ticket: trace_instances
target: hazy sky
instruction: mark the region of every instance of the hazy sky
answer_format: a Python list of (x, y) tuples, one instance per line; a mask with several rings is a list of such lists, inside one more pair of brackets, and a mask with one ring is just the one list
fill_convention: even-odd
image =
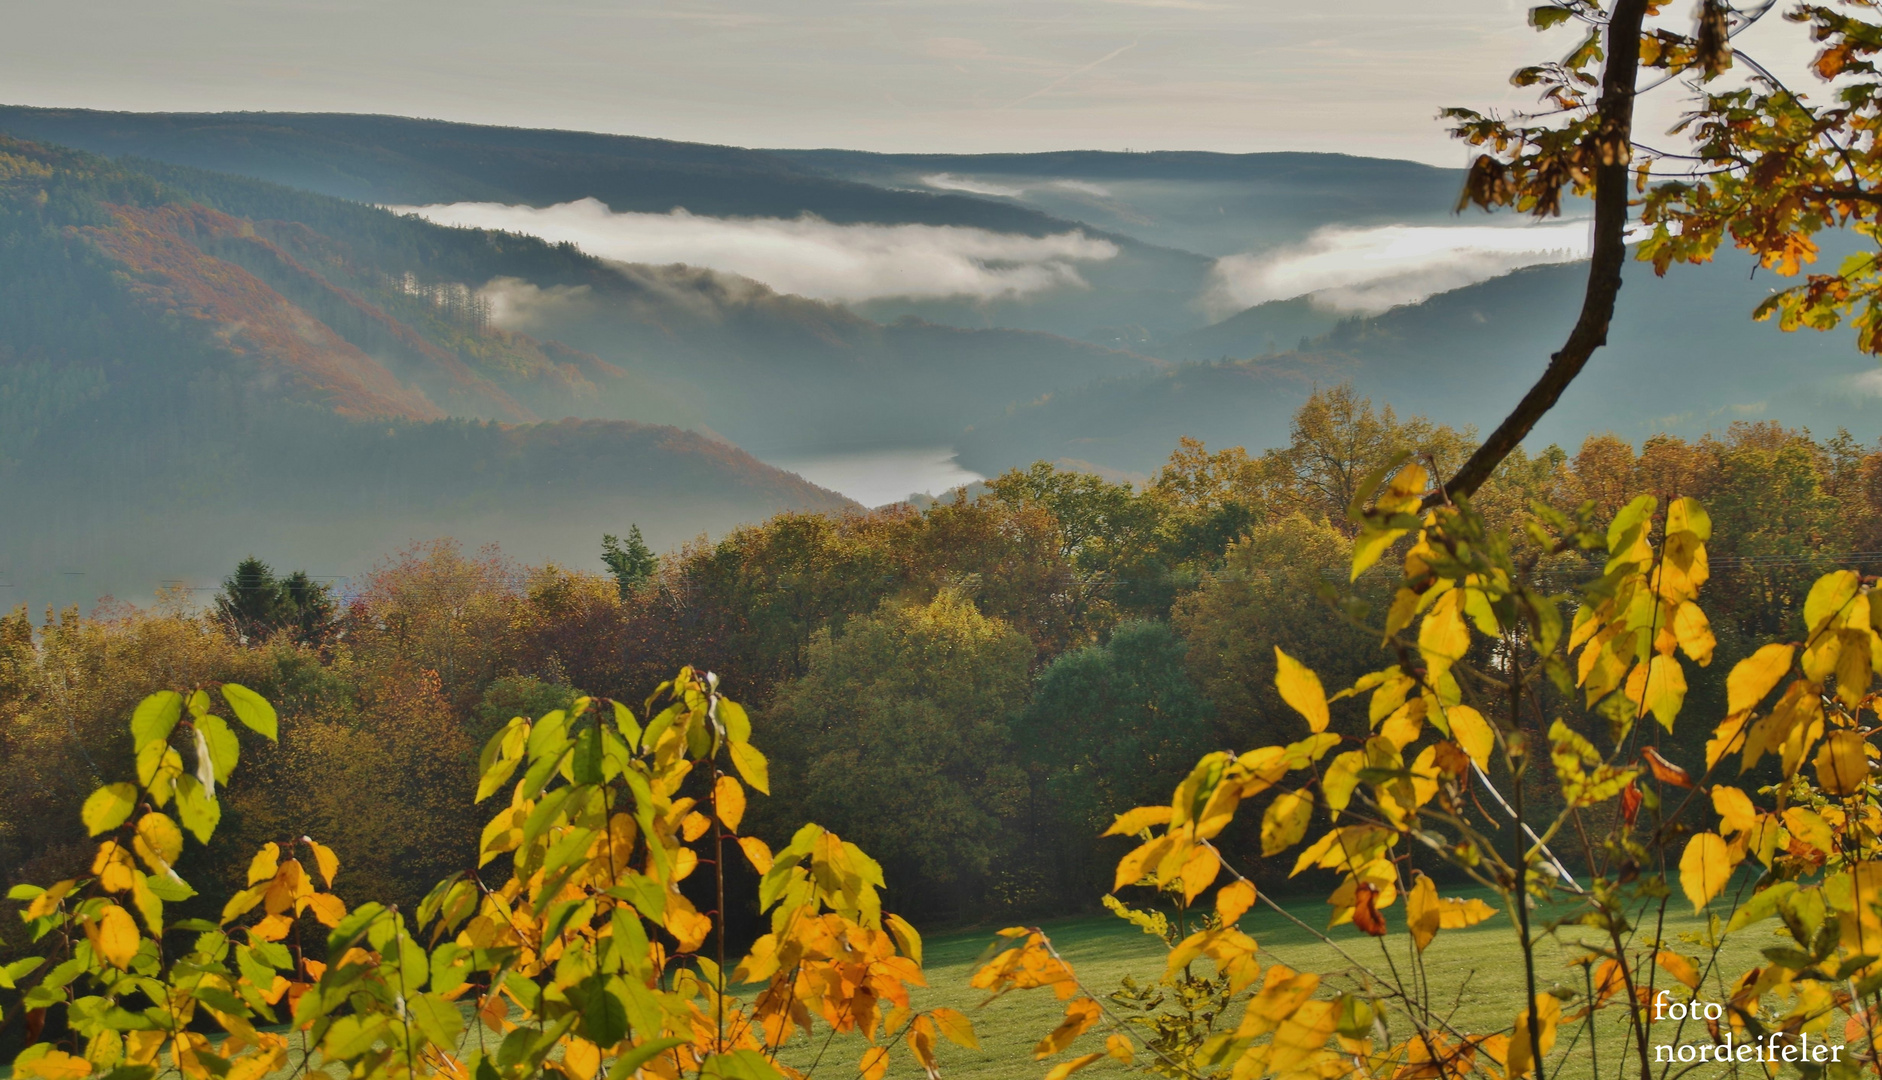
[(1504, 80), (1510, 68), (1560, 48), (1522, 26), (1526, 4), (1495, 0), (686, 0), (671, 3), (463, 0), (0, 0), (0, 102), (141, 110), (301, 110), (381, 112), (531, 126), (566, 127), (748, 145), (963, 151), (1066, 148), (1335, 149), (1456, 164), (1464, 157), (1432, 119), (1440, 104), (1514, 102)]
[(1560, 54), (1571, 30), (1540, 37), (1522, 24), (1528, 3), (1498, 0), (684, 0), (668, 3), (474, 0), (0, 0), (0, 102), (142, 110), (289, 110), (368, 111), (531, 126), (576, 128), (745, 145), (960, 151), (1056, 149), (1340, 150), (1458, 165), (1466, 157), (1432, 118), (1442, 104), (1507, 105), (1526, 101), (1504, 81), (1512, 67)]

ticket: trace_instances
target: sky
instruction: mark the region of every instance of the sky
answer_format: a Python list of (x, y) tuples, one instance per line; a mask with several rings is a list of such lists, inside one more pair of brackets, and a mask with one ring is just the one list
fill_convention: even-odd
[(1443, 105), (1512, 106), (1528, 100), (1506, 84), (1510, 69), (1566, 51), (1566, 30), (1541, 39), (1523, 23), (1527, 4), (1506, 0), (674, 0), (496, 2), (492, 0), (0, 0), (0, 103), (149, 111), (283, 110), (373, 112), (524, 126), (571, 128), (750, 146), (963, 152), (1072, 149), (1320, 150), (1462, 165), (1467, 156), (1433, 117)]

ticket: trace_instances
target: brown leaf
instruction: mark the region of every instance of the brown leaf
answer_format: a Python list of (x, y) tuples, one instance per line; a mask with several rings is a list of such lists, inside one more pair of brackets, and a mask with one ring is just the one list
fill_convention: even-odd
[(1368, 935), (1377, 937), (1384, 936), (1387, 932), (1386, 924), (1376, 905), (1377, 890), (1370, 883), (1362, 882), (1356, 888), (1353, 924)]

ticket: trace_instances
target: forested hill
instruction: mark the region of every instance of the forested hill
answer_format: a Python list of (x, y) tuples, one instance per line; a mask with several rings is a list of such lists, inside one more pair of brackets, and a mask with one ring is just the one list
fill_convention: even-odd
[(164, 579), (210, 578), (251, 549), (273, 546), (328, 574), (352, 572), (407, 542), (451, 534), (472, 542), (501, 539), (540, 557), (588, 557), (598, 535), (637, 520), (664, 545), (788, 508), (840, 509), (849, 503), (709, 436), (658, 421), (697, 422), (699, 416), (645, 378), (576, 348), (489, 326), (484, 301), (435, 269), (533, 269), (565, 279), (608, 274), (598, 262), (530, 240), (439, 229), (366, 208), (277, 191), (278, 211), (298, 206), (319, 212), (261, 217), (269, 191), (245, 181), (247, 206), (224, 184), (220, 196), (77, 152), (0, 138), (0, 482), (7, 508), (0, 521), (0, 601), (89, 601), (104, 593), (145, 596)]
[[(1168, 370), (1106, 382), (1042, 400), (981, 424), (963, 440), (962, 462), (973, 469), (1032, 459), (1084, 461), (1123, 472), (1152, 472), (1180, 437), (1198, 437), (1214, 445), (1253, 445), (1258, 432), (1278, 439), (1292, 411), (1315, 390), (1348, 381), (1366, 396), (1456, 426), (1489, 425), (1520, 397), (1575, 322), (1587, 266), (1576, 263), (1529, 268), (1367, 317), (1323, 311), (1304, 299), (1268, 303), (1180, 340), (1164, 355), (1213, 362), (1173, 364)], [(1769, 419), (1826, 434), (1842, 426), (1866, 438), (1882, 425), (1875, 361), (1853, 348), (1849, 330), (1787, 332), (1752, 319), (1753, 309), (1774, 290), (1794, 282), (1754, 271), (1750, 260), (1727, 250), (1712, 264), (1675, 269), (1662, 279), (1648, 265), (1629, 262), (1609, 341), (1539, 426), (1531, 445), (1574, 444), (1591, 432), (1610, 431), (1634, 443), (1664, 432), (1693, 438), (1740, 420)]]
[(126, 155), (246, 176), (367, 203), (411, 205), (439, 202), (488, 201), (542, 205), (594, 197), (616, 209), (663, 213), (680, 204), (699, 214), (792, 217), (805, 211), (834, 222), (858, 221), (966, 225), (1035, 235), (1068, 227), (1037, 211), (957, 194), (894, 190), (843, 178), (766, 151), (605, 134), (498, 127), (386, 116), (275, 113), (157, 114), (0, 106), (0, 131), (114, 157)]

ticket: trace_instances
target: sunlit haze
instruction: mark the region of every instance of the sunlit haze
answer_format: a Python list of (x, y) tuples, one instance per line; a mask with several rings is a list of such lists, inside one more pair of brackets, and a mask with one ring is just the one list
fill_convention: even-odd
[[(1235, 3), (1189, 0), (903, 2), (742, 0), (605, 4), (325, 0), (297, 4), (186, 0), (157, 5), (120, 0), (46, 4), (9, 0), (0, 45), (0, 102), (129, 110), (273, 110), (375, 112), (535, 127), (572, 128), (751, 146), (835, 146), (870, 150), (967, 152), (1065, 149), (1319, 150), (1460, 164), (1466, 155), (1433, 117), (1443, 105), (1518, 106), (1532, 100), (1506, 82), (1509, 70), (1568, 50), (1572, 30), (1539, 37), (1523, 24), (1527, 5), (1507, 0), (1350, 0), (1325, 4)], [(1791, 27), (1758, 27), (1740, 45), (1800, 38)], [(1808, 47), (1791, 43), (1783, 55), (1760, 55), (1764, 63), (1787, 66)], [(1677, 109), (1650, 102), (1649, 119), (1663, 128)]]

